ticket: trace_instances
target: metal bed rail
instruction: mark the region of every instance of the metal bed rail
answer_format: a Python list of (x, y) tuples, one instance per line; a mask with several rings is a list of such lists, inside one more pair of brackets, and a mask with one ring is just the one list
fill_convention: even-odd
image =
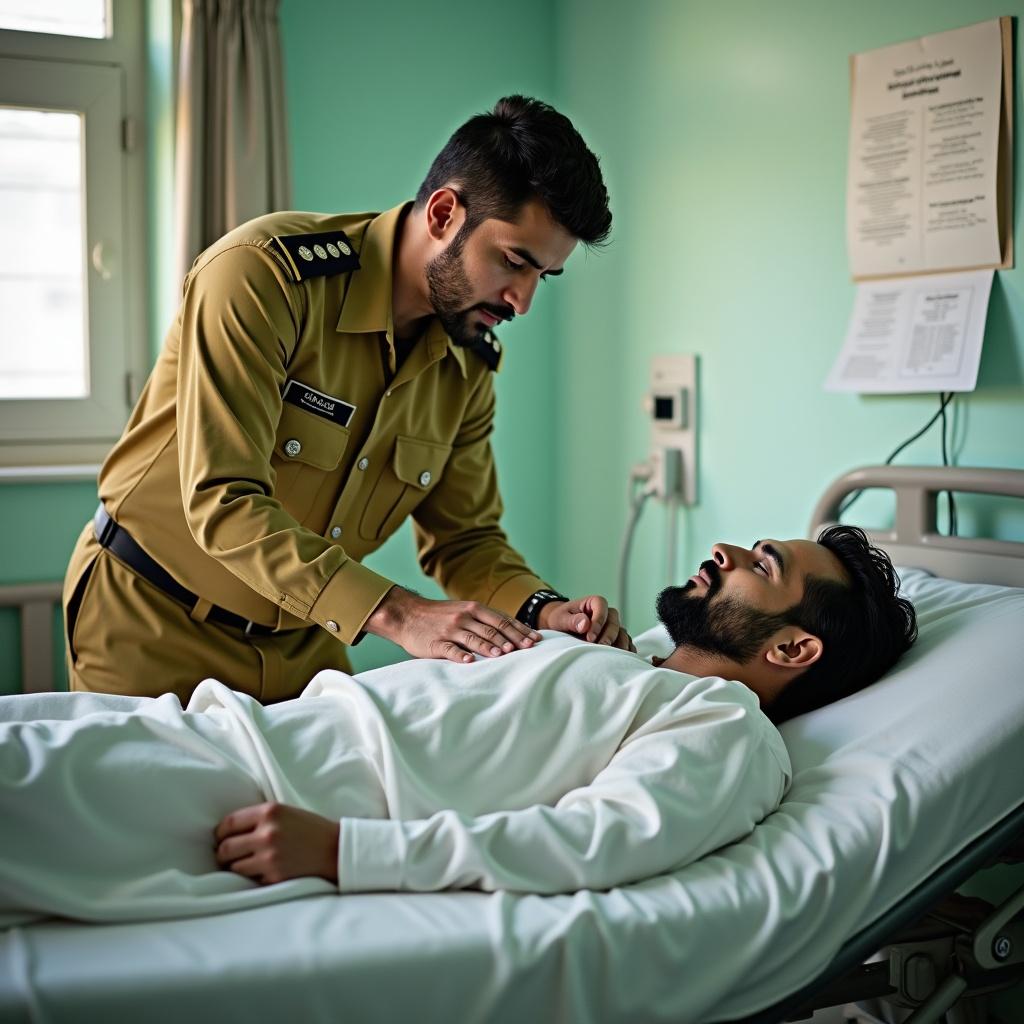
[(814, 536), (824, 527), (838, 522), (841, 503), (847, 495), (861, 490), (880, 489), (893, 491), (896, 503), (893, 529), (886, 531), (867, 531), (872, 540), (887, 551), (895, 564), (923, 568), (936, 575), (965, 582), (979, 582), (1024, 587), (1024, 542), (946, 536), (938, 532), (937, 521), (938, 496), (944, 491), (1024, 498), (1024, 471), (1011, 469), (960, 467), (941, 467), (868, 466), (856, 469), (840, 477), (830, 484), (814, 508), (809, 536)]

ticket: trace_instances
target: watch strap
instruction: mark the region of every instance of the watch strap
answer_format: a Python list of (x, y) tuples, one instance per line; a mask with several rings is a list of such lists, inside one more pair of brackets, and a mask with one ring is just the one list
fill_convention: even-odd
[(558, 601), (569, 601), (567, 597), (553, 590), (544, 589), (537, 591), (526, 600), (517, 613), (516, 618), (532, 629), (537, 629), (537, 622), (541, 609), (547, 604)]

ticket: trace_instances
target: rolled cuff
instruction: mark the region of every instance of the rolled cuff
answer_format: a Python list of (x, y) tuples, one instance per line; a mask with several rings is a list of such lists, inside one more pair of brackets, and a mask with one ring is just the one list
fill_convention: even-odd
[(490, 596), (484, 603), (514, 618), (519, 610), (529, 597), (539, 590), (552, 589), (550, 585), (541, 579), (528, 573), (518, 575), (504, 581)]
[(360, 640), (365, 622), (395, 584), (391, 581), (367, 568), (350, 557), (334, 573), (320, 592), (309, 611), (308, 618), (325, 628), (343, 642), (350, 645)]
[(338, 884), (340, 892), (395, 891), (401, 888), (404, 873), (403, 868), (407, 854), (407, 843), (402, 822), (390, 819), (342, 818), (340, 824), (338, 859)]

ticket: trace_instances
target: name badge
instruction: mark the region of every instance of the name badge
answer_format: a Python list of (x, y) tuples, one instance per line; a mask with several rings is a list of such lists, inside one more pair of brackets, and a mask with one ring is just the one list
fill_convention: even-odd
[(341, 399), (323, 393), (296, 380), (287, 380), (282, 396), (283, 400), (321, 417), (332, 421), (343, 427), (347, 427), (357, 407)]

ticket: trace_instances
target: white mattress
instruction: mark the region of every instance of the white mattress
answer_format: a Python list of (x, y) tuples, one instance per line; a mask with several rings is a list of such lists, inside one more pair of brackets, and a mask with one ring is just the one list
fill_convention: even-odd
[[(0, 933), (0, 1021), (239, 1021), (291, 1019), (317, 1021), (710, 1021), (753, 1013), (811, 980), (850, 936), (875, 919), (940, 864), (1024, 800), (1019, 769), (1024, 748), (1024, 590), (952, 583), (909, 570), (903, 588), (918, 606), (922, 637), (891, 676), (865, 692), (782, 727), (794, 766), (794, 782), (782, 806), (745, 839), (673, 874), (607, 892), (544, 897), (464, 892), (416, 895), (319, 896), (239, 913), (147, 924), (91, 926), (48, 921)], [(664, 635), (654, 629), (640, 639), (651, 654), (666, 645)]]

